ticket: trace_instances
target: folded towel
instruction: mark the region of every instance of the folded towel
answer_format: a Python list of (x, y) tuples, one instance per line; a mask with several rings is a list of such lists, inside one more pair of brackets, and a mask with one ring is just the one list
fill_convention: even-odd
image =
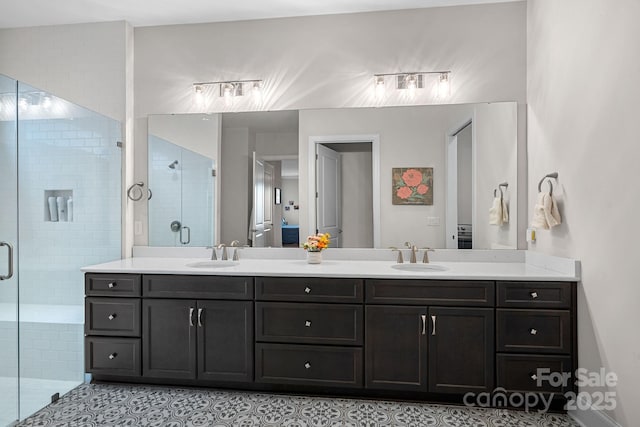
[(544, 199), (544, 212), (545, 218), (550, 228), (561, 224), (561, 217), (555, 200), (552, 195), (547, 193)]
[(489, 225), (502, 225), (503, 221), (503, 200), (499, 197), (495, 197), (492, 206), (489, 211)]
[(561, 224), (561, 217), (555, 201), (552, 195), (548, 193), (540, 192), (538, 195), (537, 201), (534, 207), (533, 217), (532, 219), (531, 226), (535, 228), (549, 229), (560, 224)]
[(509, 220), (509, 217), (507, 204), (505, 199), (503, 198), (501, 198), (502, 214), (502, 224), (508, 224)]

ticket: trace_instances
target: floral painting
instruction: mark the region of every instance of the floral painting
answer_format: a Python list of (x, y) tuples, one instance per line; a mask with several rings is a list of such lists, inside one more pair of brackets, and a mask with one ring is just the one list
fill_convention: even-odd
[(392, 168), (392, 175), (393, 183), (392, 194), (392, 203), (395, 205), (433, 205), (433, 168), (425, 168), (414, 167), (410, 168)]

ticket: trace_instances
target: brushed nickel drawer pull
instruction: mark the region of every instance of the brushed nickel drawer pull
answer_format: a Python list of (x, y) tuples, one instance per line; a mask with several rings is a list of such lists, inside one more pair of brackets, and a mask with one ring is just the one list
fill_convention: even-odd
[(422, 327), (421, 335), (426, 335), (426, 315), (421, 315)]
[(114, 352), (115, 353), (112, 353), (107, 357), (111, 360), (115, 359), (117, 357), (118, 353)]
[(112, 313), (114, 314), (110, 314), (108, 317), (108, 320), (114, 320), (117, 316), (117, 314), (116, 313)]
[(311, 327), (312, 323), (311, 321), (307, 320), (305, 322), (305, 327)]
[(193, 327), (194, 326), (193, 319), (194, 308), (192, 307), (190, 307), (189, 310), (189, 326)]
[(436, 315), (432, 315), (431, 317), (433, 325), (432, 336), (435, 336), (436, 334)]
[(305, 286), (304, 292), (308, 294), (311, 292), (311, 288), (307, 286), (306, 288)]
[(107, 287), (111, 289), (116, 287), (117, 286), (117, 282), (111, 282), (107, 285), (109, 286)]
[(533, 335), (537, 335), (537, 331), (538, 332), (535, 328), (531, 328), (530, 330), (530, 334)]
[(309, 369), (311, 368), (311, 364), (309, 362), (305, 362), (304, 367), (306, 368), (304, 369)]
[(532, 291), (531, 293), (530, 291), (530, 295), (532, 299), (537, 299), (538, 297), (538, 293), (536, 291)]
[(199, 327), (201, 327), (203, 326), (202, 321), (202, 314), (204, 309), (203, 308), (199, 308), (198, 310), (197, 317), (197, 322)]

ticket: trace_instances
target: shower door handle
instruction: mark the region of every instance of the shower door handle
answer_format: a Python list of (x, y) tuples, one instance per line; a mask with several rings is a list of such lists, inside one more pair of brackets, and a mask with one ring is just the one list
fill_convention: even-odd
[[(184, 245), (186, 245), (190, 243), (190, 228), (187, 226), (182, 226), (182, 228), (180, 230), (180, 243)], [(187, 232), (187, 239), (185, 242), (183, 239), (183, 231), (186, 230)]]
[(7, 275), (0, 275), (0, 280), (6, 280), (10, 279), (13, 275), (13, 247), (10, 243), (6, 242), (0, 242), (0, 246), (6, 246), (8, 249), (8, 271)]

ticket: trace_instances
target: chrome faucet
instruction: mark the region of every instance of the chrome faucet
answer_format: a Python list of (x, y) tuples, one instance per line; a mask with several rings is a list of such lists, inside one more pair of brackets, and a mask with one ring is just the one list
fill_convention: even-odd
[(217, 246), (213, 246), (211, 247), (212, 251), (211, 260), (217, 260), (216, 247)]
[(411, 250), (410, 259), (410, 263), (416, 263), (417, 261), (416, 257), (416, 253), (418, 249), (416, 246), (409, 242), (405, 242), (405, 246)]
[(220, 249), (222, 250), (221, 255), (221, 260), (228, 260), (228, 256), (226, 248), (226, 244), (222, 243), (218, 245), (218, 249)]

